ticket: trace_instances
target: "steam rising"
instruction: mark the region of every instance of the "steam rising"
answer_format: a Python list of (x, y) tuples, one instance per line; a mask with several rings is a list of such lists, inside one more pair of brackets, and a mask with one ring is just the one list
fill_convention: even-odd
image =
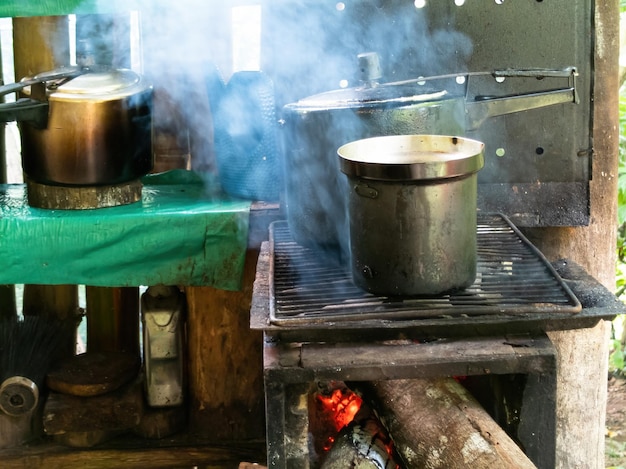
[[(276, 165), (285, 160), (284, 174), (287, 180), (295, 170), (289, 161), (295, 151), (306, 160), (308, 148), (293, 148), (291, 140), (281, 155), (276, 154), (285, 133), (279, 130), (278, 120), (286, 117), (282, 107), (314, 94), (335, 89), (343, 83), (350, 87), (359, 86), (357, 54), (373, 51), (379, 55), (383, 70), (382, 83), (448, 73), (463, 73), (474, 49), (467, 36), (455, 30), (455, 5), (450, 1), (449, 14), (441, 16), (441, 8), (417, 8), (413, 2), (400, 0), (345, 2), (310, 0), (269, 1), (261, 3), (261, 69), (273, 85), (271, 98), (264, 94), (259, 118), (259, 106), (246, 106), (246, 100), (233, 100), (237, 104), (227, 106), (227, 112), (219, 112), (221, 99), (226, 95), (233, 75), (231, 32), (231, 7), (220, 1), (153, 2), (145, 0), (141, 6), (141, 29), (144, 72), (166, 96), (164, 108), (160, 109), (157, 125), (177, 127), (183, 121), (192, 133), (194, 169), (211, 172), (221, 170), (218, 166), (246, 158), (257, 157)], [(311, 181), (314, 186), (328, 184), (342, 186), (342, 174), (328, 181), (328, 171), (336, 172), (337, 156), (333, 152), (302, 166), (312, 172), (297, 177), (297, 181)], [(326, 141), (333, 150), (346, 142), (344, 138), (360, 138), (360, 130), (341, 128), (342, 122), (333, 120), (332, 135), (320, 135), (320, 142)], [(315, 198), (323, 201), (323, 211), (336, 207), (344, 211), (343, 194), (332, 186), (330, 196)], [(240, 168), (250, 180), (268, 180), (267, 174), (250, 174), (255, 170), (267, 171), (269, 164)], [(232, 144), (219, 146), (220, 135), (212, 135), (225, 130)], [(282, 187), (281, 179), (272, 175), (270, 179)], [(269, 98), (272, 102), (273, 110), (265, 109)]]

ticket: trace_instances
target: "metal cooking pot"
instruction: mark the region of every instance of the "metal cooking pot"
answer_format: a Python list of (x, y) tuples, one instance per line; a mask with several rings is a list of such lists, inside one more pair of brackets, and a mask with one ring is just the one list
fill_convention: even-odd
[(15, 92), (22, 91), (28, 95), (14, 102), (0, 105), (0, 121), (6, 122), (14, 120), (20, 122), (23, 170), (28, 178), (40, 184), (93, 186), (118, 184), (134, 180), (148, 173), (152, 168), (151, 130), (152, 87), (139, 75), (130, 70), (94, 70), (77, 67), (69, 67), (50, 72), (46, 72), (10, 85), (0, 86), (0, 96)]
[(404, 135), (370, 138), (349, 143), (338, 148), (341, 171), (347, 175), (350, 185), (348, 204), (352, 277), (355, 285), (375, 294), (389, 296), (435, 295), (470, 286), (475, 281), (477, 260), (476, 231), (477, 172), (483, 167), (484, 143), (455, 136), (423, 135)]
[(561, 89), (467, 102), (465, 96), (455, 96), (432, 85), (432, 81), (452, 76), (427, 77), (409, 81), (344, 89), (315, 95), (285, 106), (283, 116), (283, 153), (285, 169), (285, 193), (287, 219), (294, 238), (301, 245), (329, 251), (346, 260), (348, 255), (346, 210), (344, 206), (345, 182), (339, 171), (336, 150), (340, 145), (363, 138), (390, 135), (417, 134), (464, 135), (466, 131), (476, 128), (489, 117), (562, 103), (576, 102), (575, 69), (570, 68), (563, 70), (511, 70), (488, 73), (495, 76), (566, 77), (571, 85)]

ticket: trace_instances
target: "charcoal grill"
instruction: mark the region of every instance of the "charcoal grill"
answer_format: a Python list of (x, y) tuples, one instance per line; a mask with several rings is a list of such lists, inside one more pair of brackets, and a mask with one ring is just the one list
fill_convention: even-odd
[(304, 325), (319, 321), (350, 321), (376, 318), (393, 319), (416, 319), (430, 317), (450, 317), (482, 315), (497, 313), (516, 314), (548, 313), (555, 312), (572, 314), (580, 312), (582, 305), (545, 258), (503, 214), (479, 214), (477, 230), (477, 278), (473, 285), (464, 290), (442, 296), (399, 299), (368, 294), (352, 284), (349, 270), (320, 259), (319, 253), (294, 243), (285, 221), (275, 222), (271, 227), (271, 248), (274, 261), (271, 289), (270, 322), (280, 325)]
[(594, 327), (601, 319), (610, 320), (625, 310), (615, 296), (575, 264), (565, 259), (550, 263), (505, 215), (479, 213), (477, 228), (478, 260), (476, 281), (467, 289), (437, 297), (395, 298), (372, 295), (354, 286), (347, 268), (310, 249), (297, 244), (292, 238), (286, 221), (276, 221), (270, 227), (269, 240), (261, 245), (251, 307), (251, 328), (263, 330), (268, 464), (272, 468), (309, 467), (307, 397), (315, 382), (380, 380), (425, 377), (489, 375), (498, 379), (513, 375), (525, 377), (517, 437), (537, 467), (553, 467), (555, 456), (555, 426), (556, 352), (545, 331)]

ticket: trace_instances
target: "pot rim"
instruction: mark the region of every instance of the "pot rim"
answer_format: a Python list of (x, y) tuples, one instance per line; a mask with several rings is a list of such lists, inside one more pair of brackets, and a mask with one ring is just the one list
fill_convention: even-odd
[(50, 101), (106, 101), (122, 99), (152, 89), (151, 85), (139, 74), (129, 69), (117, 69), (104, 72), (92, 72), (83, 74), (76, 77), (63, 84), (51, 93), (49, 97)]
[(368, 138), (354, 141), (341, 146), (337, 151), (340, 161), (340, 170), (350, 177), (387, 181), (424, 181), (468, 176), (477, 172), (484, 166), (484, 142), (457, 136), (439, 135), (393, 135)]

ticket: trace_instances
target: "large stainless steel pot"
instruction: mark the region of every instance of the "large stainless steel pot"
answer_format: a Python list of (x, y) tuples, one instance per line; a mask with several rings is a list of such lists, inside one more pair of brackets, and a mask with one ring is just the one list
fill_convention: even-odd
[(350, 231), (351, 272), (354, 284), (374, 294), (394, 296), (435, 295), (470, 286), (475, 279), (477, 258), (476, 235), (477, 172), (483, 167), (484, 144), (474, 140), (452, 136), (424, 135), (404, 135), (370, 138), (348, 143), (338, 149), (341, 171), (347, 175), (349, 183), (348, 208)]
[(0, 106), (0, 120), (5, 122), (15, 120), (20, 122), (23, 170), (29, 179), (41, 184), (90, 186), (118, 184), (134, 180), (146, 174), (152, 169), (151, 128), (152, 88), (140, 75), (125, 69), (96, 71), (78, 68), (69, 68), (44, 73), (17, 83), (0, 87), (0, 95), (21, 91), (27, 92), (29, 96)]
[(339, 90), (315, 95), (287, 105), (283, 109), (284, 124), (282, 128), (285, 181), (286, 210), (290, 229), (296, 241), (301, 245), (330, 251), (348, 258), (346, 209), (343, 203), (346, 188), (344, 179), (339, 171), (336, 150), (339, 146), (352, 141), (377, 136), (415, 134), (465, 135), (466, 131), (476, 128), (489, 117), (562, 103), (573, 103), (577, 100), (574, 80), (576, 69), (542, 70), (489, 72), (496, 76), (566, 77), (571, 86), (554, 90), (467, 102), (465, 96), (455, 96), (432, 85), (436, 80), (449, 77), (432, 77), (393, 83)]

